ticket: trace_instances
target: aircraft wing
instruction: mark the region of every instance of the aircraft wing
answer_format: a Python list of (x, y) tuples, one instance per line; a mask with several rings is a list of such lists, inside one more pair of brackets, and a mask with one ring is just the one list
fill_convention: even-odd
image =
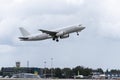
[(40, 29), (38, 30), (44, 33), (48, 34), (52, 36), (55, 36), (57, 32), (53, 31), (43, 30), (44, 29)]

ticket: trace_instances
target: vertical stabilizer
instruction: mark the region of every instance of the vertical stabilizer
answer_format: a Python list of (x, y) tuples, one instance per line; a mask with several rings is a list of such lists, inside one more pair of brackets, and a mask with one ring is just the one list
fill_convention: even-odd
[(30, 33), (22, 27), (19, 28), (21, 33), (22, 33), (23, 36), (27, 36), (31, 34)]

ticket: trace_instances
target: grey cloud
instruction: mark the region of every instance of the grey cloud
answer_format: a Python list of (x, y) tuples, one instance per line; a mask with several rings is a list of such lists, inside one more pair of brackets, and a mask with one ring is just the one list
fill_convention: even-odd
[(0, 8), (4, 10), (0, 11), (4, 13), (3, 15), (5, 14), (13, 17), (16, 16), (16, 17), (19, 16), (25, 16), (23, 17), (27, 16), (40, 15), (44, 14), (42, 15), (47, 14), (53, 14), (51, 15), (56, 14), (67, 14), (65, 15), (72, 14), (78, 12), (79, 6), (71, 5), (67, 4), (66, 0), (65, 1), (61, 0), (62, 1), (58, 0), (54, 1), (55, 0), (51, 1), (45, 0), (44, 1), (40, 0), (33, 0), (35, 1), (31, 0), (32, 1), (25, 0), (27, 1), (23, 1), (22, 3), (13, 2), (13, 4), (2, 6), (4, 8)]

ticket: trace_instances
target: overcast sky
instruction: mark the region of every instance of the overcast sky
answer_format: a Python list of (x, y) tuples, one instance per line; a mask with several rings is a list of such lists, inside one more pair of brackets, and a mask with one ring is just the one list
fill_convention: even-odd
[[(120, 69), (120, 21), (120, 4), (120, 0), (66, 0), (0, 0), (0, 67), (11, 67), (15, 66), (15, 61), (20, 61), (22, 67), (26, 67), (27, 65), (27, 61), (29, 61), (29, 66), (32, 67), (44, 67), (44, 61), (47, 61), (46, 66), (50, 68), (51, 66), (51, 58), (53, 58), (53, 67), (61, 67), (59, 68), (68, 67), (72, 68), (79, 65), (96, 69), (96, 68), (111, 69)], [(77, 36), (76, 33), (71, 34), (69, 38), (61, 40), (58, 43), (49, 39), (49, 40), (33, 42), (23, 42), (19, 41), (18, 36), (22, 36), (18, 28), (23, 27), (27, 29), (31, 34), (38, 33), (42, 33), (37, 30), (40, 29), (45, 29), (49, 30), (74, 25), (78, 25), (81, 24), (87, 28), (81, 32), (80, 31), (80, 36)]]

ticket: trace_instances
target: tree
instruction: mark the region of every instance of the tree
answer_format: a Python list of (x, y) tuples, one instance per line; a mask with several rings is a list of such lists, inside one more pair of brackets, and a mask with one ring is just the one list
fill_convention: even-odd
[(120, 74), (120, 70), (112, 69), (110, 72), (114, 74)]
[(87, 76), (91, 75), (92, 71), (92, 69), (83, 67), (82, 66), (78, 66), (74, 68), (73, 67), (73, 71), (74, 75), (80, 75)]
[(72, 76), (72, 70), (69, 68), (66, 68), (62, 69), (62, 76), (65, 78), (71, 78)]
[(62, 78), (62, 72), (60, 68), (55, 68), (55, 72), (54, 70), (55, 77)]
[(78, 75), (79, 72), (79, 75), (83, 75), (84, 70), (83, 72), (84, 68), (82, 66), (78, 66), (72, 69), (74, 74), (74, 75)]
[(85, 68), (84, 71), (84, 76), (88, 76), (91, 75), (92, 71), (93, 70), (89, 68)]
[(105, 72), (100, 68), (99, 67), (96, 71), (102, 74)]

